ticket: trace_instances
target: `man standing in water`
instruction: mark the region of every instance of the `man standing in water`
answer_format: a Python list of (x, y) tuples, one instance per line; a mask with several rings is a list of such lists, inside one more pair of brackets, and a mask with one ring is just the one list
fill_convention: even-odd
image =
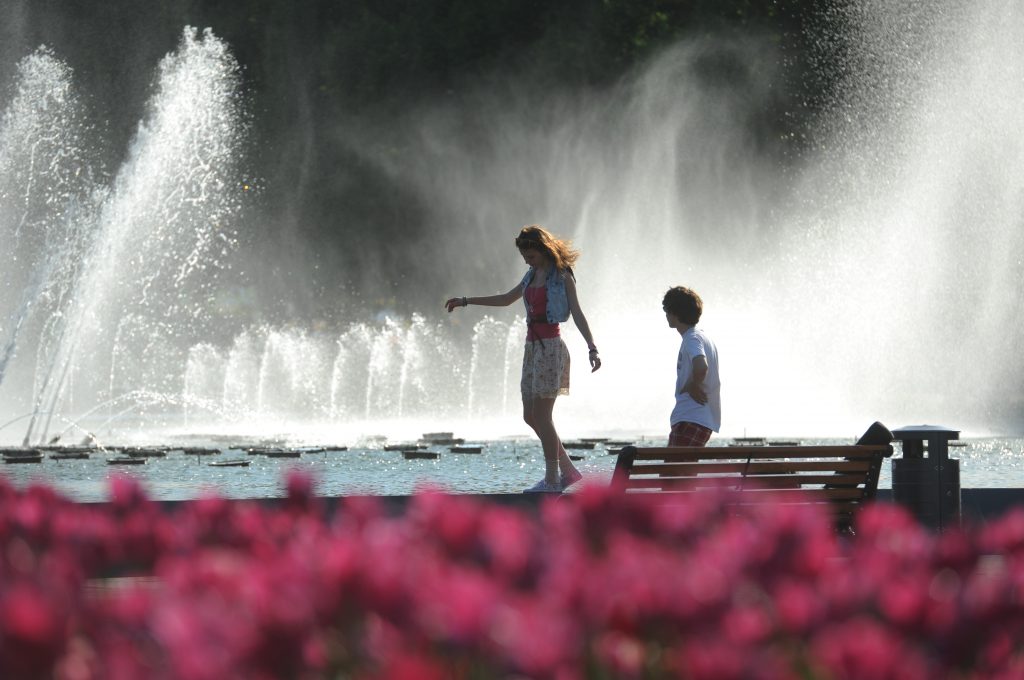
[(669, 326), (680, 333), (682, 340), (677, 360), (677, 379), (675, 389), (675, 405), (671, 415), (671, 428), (668, 446), (705, 446), (713, 431), (718, 433), (721, 423), (721, 409), (718, 353), (715, 345), (702, 329), (696, 327), (701, 317), (703, 305), (700, 295), (688, 288), (677, 286), (668, 290), (663, 299), (663, 308)]

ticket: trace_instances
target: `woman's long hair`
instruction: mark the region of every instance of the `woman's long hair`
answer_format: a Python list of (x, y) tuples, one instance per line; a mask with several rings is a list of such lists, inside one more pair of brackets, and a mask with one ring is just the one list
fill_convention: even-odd
[(571, 271), (579, 257), (579, 251), (572, 247), (572, 241), (559, 239), (538, 224), (523, 226), (516, 239), (515, 243), (520, 250), (535, 249), (545, 253), (553, 260), (557, 269)]

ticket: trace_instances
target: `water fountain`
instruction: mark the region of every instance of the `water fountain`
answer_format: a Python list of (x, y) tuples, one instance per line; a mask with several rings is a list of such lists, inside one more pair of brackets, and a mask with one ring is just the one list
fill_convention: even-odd
[(234, 238), (231, 221), (241, 206), (237, 167), (246, 122), (239, 104), (239, 67), (223, 43), (210, 34), (187, 29), (176, 51), (161, 61), (148, 115), (139, 126), (124, 164), (107, 182), (100, 175), (100, 160), (89, 155), (88, 129), (75, 93), (71, 69), (44, 47), (21, 62), (16, 98), (6, 109), (0, 134), (4, 139), (0, 178), (4, 207), (3, 240), (14, 245), (15, 271), (5, 275), (2, 301), (4, 349), (0, 400), (6, 412), (34, 412), (24, 442), (46, 439), (53, 412), (83, 412), (95, 404), (141, 388), (168, 394), (181, 394), (183, 359), (190, 345), (211, 328), (210, 292)]
[[(519, 420), (518, 383), (522, 309), (440, 311), (447, 295), (506, 291), (523, 273), (511, 240), (519, 225), (537, 221), (573, 238), (585, 253), (577, 272), (582, 299), (606, 367), (590, 375), (582, 341), (570, 325), (565, 331), (573, 356), (573, 396), (559, 402), (557, 417), (565, 433), (665, 431), (678, 338), (663, 323), (660, 297), (671, 284), (692, 285), (706, 298), (705, 324), (721, 348), (728, 434), (855, 435), (869, 422), (950, 422), (968, 431), (1020, 429), (1024, 407), (1016, 387), (1024, 377), (1018, 352), (1024, 329), (1015, 317), (1023, 302), (1024, 153), (1018, 102), (1024, 99), (1024, 11), (1011, 4), (954, 10), (951, 3), (928, 4), (928, 11), (865, 0), (837, 10), (851, 38), (839, 97), (814, 131), (805, 157), (780, 169), (777, 157), (755, 148), (746, 123), (773, 94), (772, 49), (761, 42), (679, 44), (615, 87), (586, 95), (526, 97), (524, 91), (482, 92), (467, 104), (418, 111), (388, 129), (417, 151), (394, 166), (372, 155), (364, 139), (351, 142), (393, 179), (432, 199), (438, 233), (449, 235), (422, 255), (452, 265), (436, 277), (438, 308), (382, 319), (360, 318), (328, 329), (269, 324), (236, 329), (207, 302), (216, 297), (219, 267), (231, 266), (237, 221), (246, 194), (237, 180), (246, 118), (239, 105), (237, 66), (222, 41), (190, 30), (158, 69), (158, 88), (125, 162), (108, 181), (89, 158), (88, 129), (76, 109), (71, 71), (46, 49), (27, 58), (20, 68), (18, 96), (6, 105), (0, 137), (1, 238), (23, 253), (0, 289), (0, 421), (35, 411), (28, 437), (37, 441), (50, 433), (44, 413), (80, 414), (125, 394), (166, 394), (171, 400), (143, 400), (138, 427), (196, 430), (402, 432), (454, 429), (473, 437), (526, 432)], [(731, 82), (710, 82), (700, 74), (709, 56), (733, 63)], [(466, 261), (485, 265), (459, 274)]]
[[(63, 322), (75, 282), (82, 272), (78, 256), (88, 239), (94, 186), (88, 159), (88, 127), (80, 114), (78, 99), (72, 88), (70, 70), (47, 49), (42, 48), (21, 62), (19, 84), (0, 122), (0, 198), (5, 209), (0, 214), (0, 238), (5, 246), (4, 278), (1, 293), (5, 318), (0, 336), (0, 386), (15, 373), (26, 388), (16, 402), (21, 410), (28, 410), (33, 388), (53, 374), (44, 358), (60, 340), (67, 325)], [(38, 356), (22, 357), (17, 366), (12, 361), (17, 353), (38, 347)]]
[[(591, 96), (534, 96), (527, 90), (482, 93), (477, 101), (417, 112), (405, 122), (408, 139), (423, 140), (420, 154), (383, 167), (444, 207), (436, 223), (464, 225), (423, 257), (449, 262), (487, 261), (489, 275), (445, 284), (446, 294), (504, 292), (522, 273), (509, 240), (517, 225), (537, 221), (575, 237), (584, 254), (577, 271), (582, 299), (606, 363), (598, 375), (587, 375), (582, 340), (570, 329), (575, 394), (558, 405), (559, 420), (577, 430), (618, 426), (665, 431), (676, 342), (661, 316), (660, 297), (671, 284), (690, 284), (706, 297), (705, 325), (721, 345), (726, 425), (732, 433), (855, 434), (876, 418), (891, 422), (949, 422), (975, 433), (1024, 428), (1024, 404), (1016, 387), (1024, 376), (1024, 363), (1013, 348), (1024, 339), (1024, 327), (1016, 318), (1024, 298), (1020, 268), (1024, 254), (1024, 148), (1019, 131), (1024, 120), (1017, 104), (1024, 93), (1024, 11), (1009, 2), (966, 8), (954, 3), (900, 4), (866, 1), (839, 4), (831, 29), (847, 32), (849, 49), (838, 61), (846, 72), (800, 163), (780, 165), (777, 157), (759, 151), (744, 122), (757, 116), (771, 92), (775, 53), (765, 45), (689, 42), (668, 51), (637, 76)], [(731, 82), (708, 82), (702, 74), (709, 59), (730, 63)], [(501, 349), (493, 342), (489, 364), (500, 363)]]

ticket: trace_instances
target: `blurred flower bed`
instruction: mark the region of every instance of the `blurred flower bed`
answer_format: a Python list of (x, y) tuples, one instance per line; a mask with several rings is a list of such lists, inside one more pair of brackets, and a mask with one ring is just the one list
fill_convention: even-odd
[[(78, 505), (41, 486), (18, 491), (0, 480), (0, 677), (85, 679), (380, 678), (423, 680), (454, 678), (801, 678), (1024, 678), (1024, 510), (970, 530), (931, 535), (896, 507), (879, 504), (860, 513), (854, 537), (835, 535), (826, 517), (804, 508), (783, 505), (724, 511), (725, 494), (700, 494), (685, 505), (661, 506), (599, 488), (544, 502), (533, 512), (442, 493), (422, 492), (397, 516), (372, 498), (348, 498), (337, 512), (326, 513), (307, 478), (292, 476), (286, 500), (274, 505), (206, 498), (170, 512), (154, 503), (128, 478), (112, 478), (110, 504)], [(99, 579), (127, 568), (152, 578), (115, 586)]]

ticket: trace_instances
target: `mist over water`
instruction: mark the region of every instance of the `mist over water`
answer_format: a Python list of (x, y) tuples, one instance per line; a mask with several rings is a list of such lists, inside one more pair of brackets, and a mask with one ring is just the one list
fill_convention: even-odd
[(993, 2), (976, 5), (895, 8), (879, 2), (854, 5), (847, 15), (862, 38), (851, 55), (851, 75), (829, 129), (833, 141), (803, 176), (798, 191), (812, 197), (794, 216), (788, 246), (797, 258), (822, 263), (790, 285), (807, 293), (789, 306), (801, 321), (797, 331), (817, 346), (830, 346), (817, 361), (815, 390), (822, 383), (840, 385), (847, 405), (864, 413), (878, 412), (886, 422), (939, 422), (967, 429), (1020, 428), (1024, 418), (1024, 403), (1017, 388), (1024, 376), (1024, 364), (1015, 349), (1024, 337), (1018, 314), (1023, 300), (1024, 146), (1020, 131), (1024, 117), (1016, 103), (1024, 93), (1024, 11), (1015, 3)]
[[(502, 293), (517, 283), (525, 270), (512, 241), (519, 226), (539, 221), (584, 251), (576, 272), (581, 300), (606, 365), (590, 375), (584, 342), (570, 323), (562, 328), (574, 360), (571, 397), (559, 400), (555, 417), (565, 437), (608, 432), (664, 434), (668, 427), (678, 335), (667, 327), (659, 304), (666, 288), (679, 284), (695, 288), (706, 301), (702, 325), (717, 342), (723, 363), (723, 435), (857, 435), (877, 418), (890, 426), (935, 422), (977, 433), (1019, 431), (1024, 425), (1022, 338), (1024, 190), (1024, 113), (1024, 11), (1007, 1), (962, 9), (862, 2), (837, 4), (829, 30), (850, 32), (838, 96), (814, 129), (804, 159), (783, 161), (756, 131), (756, 120), (779, 93), (778, 57), (764, 40), (679, 43), (612, 88), (584, 93), (544, 93), (518, 82), (410, 113), (375, 136), (351, 132), (351, 147), (429, 205), (433, 237), (427, 243), (379, 243), (380, 248), (415, 247), (436, 273), (407, 287), (437, 286), (437, 305), (406, 318), (385, 315), (347, 320), (338, 327), (240, 323), (215, 302), (232, 293), (219, 272), (244, 266), (244, 146), (247, 129), (237, 65), (222, 41), (186, 30), (179, 49), (158, 66), (152, 103), (123, 164), (108, 176), (90, 155), (90, 130), (75, 102), (73, 74), (54, 52), (41, 50), (20, 63), (15, 98), (5, 102), (0, 137), (1, 238), (19, 255), (0, 292), (0, 424), (36, 413), (0, 431), (0, 441), (51, 436), (73, 421), (112, 437), (149, 428), (207, 432), (316, 432), (327, 438), (457, 429), (471, 437), (522, 433), (518, 385), (524, 328), (522, 307), (442, 311), (447, 296)], [(377, 152), (384, 136), (398, 136), (413, 153), (397, 158)]]
[[(773, 53), (762, 44), (680, 44), (617, 89), (571, 100), (507, 96), (479, 104), (474, 127), (443, 108), (421, 128), (424, 155), (411, 170), (404, 158), (393, 170), (448, 208), (439, 224), (458, 224), (454, 234), (441, 228), (436, 258), (453, 268), (451, 294), (505, 291), (521, 273), (506, 226), (538, 221), (574, 238), (584, 253), (577, 272), (583, 303), (606, 364), (594, 377), (585, 373), (585, 345), (571, 329), (575, 394), (557, 407), (560, 417), (580, 428), (636, 423), (663, 432), (669, 408), (677, 337), (665, 327), (659, 300), (669, 285), (690, 285), (705, 297), (703, 325), (717, 341), (722, 356), (724, 425), (731, 433), (857, 434), (876, 418), (889, 424), (940, 423), (977, 432), (1021, 428), (1024, 404), (1018, 392), (1024, 365), (1014, 348), (1024, 339), (1021, 322), (1024, 197), (1021, 97), (1024, 87), (1024, 14), (1010, 2), (954, 9), (937, 4), (893, 7), (886, 3), (847, 3), (835, 10), (833, 29), (853, 32), (836, 100), (812, 134), (814, 143), (799, 164), (785, 165), (755, 144), (748, 122), (771, 95)], [(713, 81), (704, 76), (708, 59), (733, 61), (733, 78)], [(480, 130), (488, 143), (460, 145), (455, 130)], [(474, 275), (466, 262), (501, 268)]]

